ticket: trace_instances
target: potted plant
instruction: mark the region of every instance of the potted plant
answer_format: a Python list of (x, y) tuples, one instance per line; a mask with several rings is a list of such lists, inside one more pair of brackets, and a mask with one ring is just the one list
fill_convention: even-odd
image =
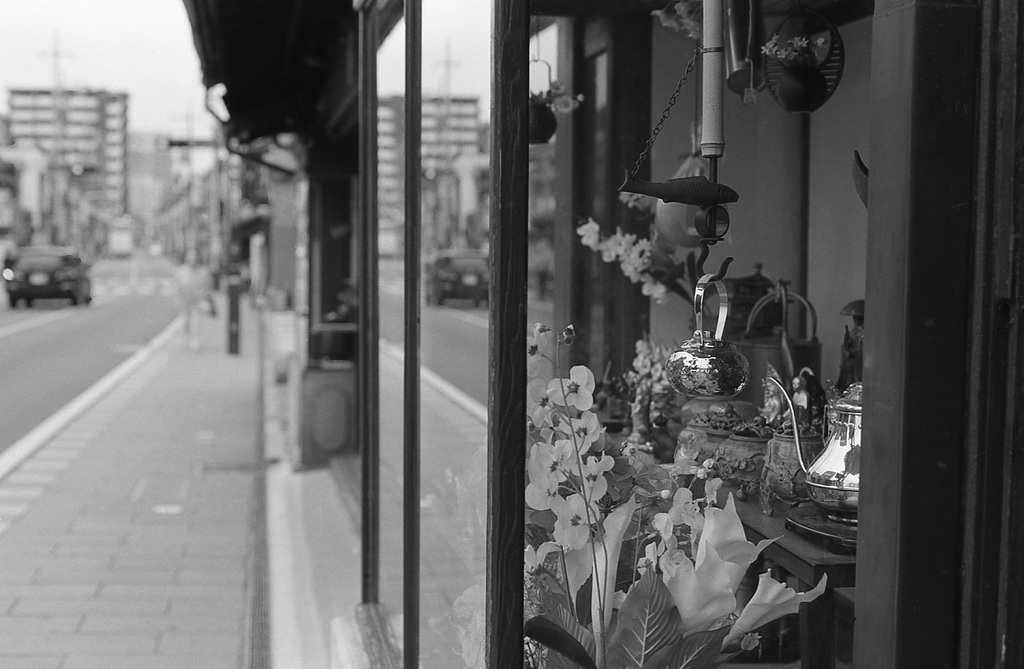
[(827, 586), (825, 577), (812, 589), (802, 594), (762, 573), (749, 600), (738, 592), (741, 580), (771, 539), (755, 544), (748, 542), (731, 494), (720, 504), (717, 465), (713, 460), (695, 461), (691, 453), (679, 453), (673, 465), (653, 465), (628, 442), (619, 442), (606, 435), (593, 411), (595, 378), (587, 366), (575, 366), (563, 377), (559, 349), (576, 338), (571, 326), (559, 334), (538, 323), (528, 344), (527, 373), (533, 378), (529, 384), (526, 504), (527, 542), (524, 557), (527, 666), (532, 668), (573, 666), (588, 669), (638, 669), (667, 666), (706, 669), (717, 667), (760, 642), (756, 629), (822, 594)]
[(762, 52), (775, 67), (768, 67), (768, 78), (771, 92), (782, 107), (790, 112), (812, 112), (825, 103), (835, 90), (842, 72), (843, 52), (842, 42), (838, 31), (826, 20), (814, 12), (800, 12), (789, 16), (781, 23), (768, 41), (762, 48)]
[(547, 143), (554, 134), (557, 127), (557, 120), (555, 114), (567, 114), (575, 110), (583, 99), (582, 94), (573, 95), (566, 90), (564, 86), (557, 81), (552, 80), (550, 64), (543, 60), (535, 59), (530, 63), (543, 63), (547, 68), (547, 88), (539, 92), (531, 91), (528, 112), (528, 140), (530, 144), (540, 144)]

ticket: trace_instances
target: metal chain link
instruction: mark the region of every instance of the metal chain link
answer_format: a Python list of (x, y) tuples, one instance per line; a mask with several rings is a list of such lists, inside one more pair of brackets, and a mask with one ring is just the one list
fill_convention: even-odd
[(683, 86), (687, 81), (688, 75), (694, 70), (697, 58), (701, 50), (698, 47), (689, 61), (676, 87), (652, 132), (651, 136), (647, 141), (645, 147), (639, 156), (629, 175), (632, 178), (636, 176), (645, 160), (657, 137), (660, 133), (665, 122), (669, 118), (671, 111), (680, 93)]

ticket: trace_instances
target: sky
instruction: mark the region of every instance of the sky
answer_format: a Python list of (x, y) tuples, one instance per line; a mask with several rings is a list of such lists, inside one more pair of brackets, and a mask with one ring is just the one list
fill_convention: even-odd
[[(129, 131), (153, 131), (184, 135), (190, 113), (194, 135), (210, 135), (215, 124), (205, 109), (201, 73), (184, 5), (181, 0), (0, 0), (0, 109), (6, 112), (8, 87), (54, 87), (54, 38), (65, 56), (59, 60), (63, 86), (102, 88), (130, 93)], [(449, 92), (454, 95), (474, 95), (481, 98), (481, 115), (489, 114), (491, 3), (486, 0), (423, 0), (423, 87), (426, 95), (444, 93), (447, 53), (451, 56)], [(378, 53), (379, 90), (382, 95), (401, 94), (404, 89), (404, 24), (399, 22)], [(545, 58), (554, 62), (553, 38), (539, 43)]]
[(129, 131), (152, 131), (184, 134), (187, 127), (187, 115), (191, 115), (194, 136), (209, 136), (213, 127), (212, 117), (205, 111), (201, 74), (184, 5), (180, 0), (0, 0), (0, 108), (7, 111), (7, 89), (11, 87), (53, 87), (54, 81), (54, 39), (56, 34), (60, 51), (68, 54), (59, 61), (64, 86), (100, 88), (129, 93)]

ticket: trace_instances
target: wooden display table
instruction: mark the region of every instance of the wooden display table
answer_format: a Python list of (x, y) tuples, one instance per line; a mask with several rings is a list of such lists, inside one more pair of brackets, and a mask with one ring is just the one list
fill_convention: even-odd
[(832, 669), (836, 666), (833, 639), (835, 623), (835, 588), (848, 588), (855, 585), (855, 555), (852, 551), (839, 548), (832, 550), (787, 528), (784, 508), (779, 506), (774, 516), (764, 516), (758, 501), (736, 502), (737, 512), (746, 530), (748, 540), (755, 543), (764, 539), (779, 538), (763, 551), (764, 556), (793, 575), (804, 584), (805, 589), (815, 586), (823, 575), (827, 575), (827, 591), (812, 602), (802, 605), (800, 611), (800, 648), (802, 669)]

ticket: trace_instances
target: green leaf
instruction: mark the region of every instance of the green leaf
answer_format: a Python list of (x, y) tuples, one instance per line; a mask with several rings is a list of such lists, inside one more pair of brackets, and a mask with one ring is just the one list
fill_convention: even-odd
[(726, 626), (715, 630), (695, 633), (683, 638), (678, 642), (661, 650), (653, 656), (648, 664), (644, 665), (643, 669), (706, 669), (720, 665), (722, 642), (729, 631), (730, 627)]
[(597, 669), (593, 659), (584, 646), (570, 633), (551, 620), (543, 616), (536, 616), (525, 622), (524, 635), (576, 662), (582, 669)]
[(608, 643), (608, 666), (618, 669), (641, 669), (647, 666), (648, 660), (662, 648), (674, 645), (680, 638), (678, 629), (681, 619), (668, 590), (653, 570), (648, 570), (628, 593), (619, 611), (618, 624)]

